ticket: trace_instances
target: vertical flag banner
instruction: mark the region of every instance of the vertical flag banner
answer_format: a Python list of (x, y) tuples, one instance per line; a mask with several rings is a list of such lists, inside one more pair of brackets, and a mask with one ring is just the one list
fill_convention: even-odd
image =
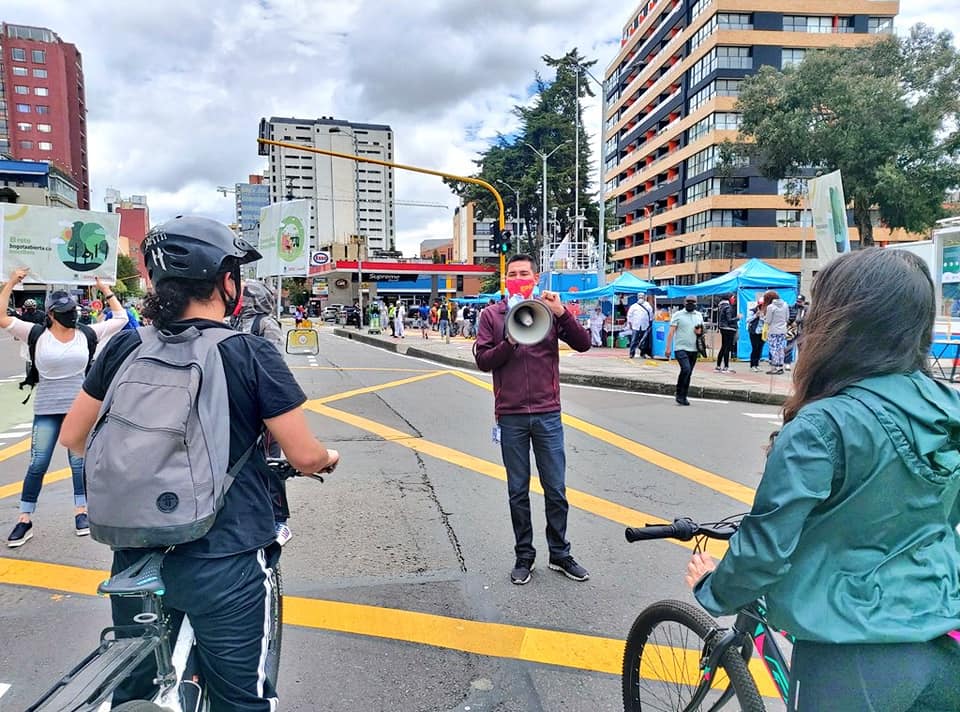
[(98, 277), (111, 284), (115, 282), (120, 220), (119, 214), (30, 205), (4, 204), (0, 208), (3, 220), (0, 232), (0, 273), (5, 275), (16, 268), (28, 268), (30, 272), (26, 282), (85, 285), (93, 284)]
[(836, 171), (810, 180), (808, 185), (810, 205), (813, 221), (818, 253), (821, 265), (836, 257), (838, 253), (850, 252), (850, 247), (846, 213), (846, 207), (840, 171)]
[(271, 204), (261, 209), (260, 219), (259, 250), (264, 257), (257, 263), (257, 278), (281, 276), (282, 277), (307, 277), (311, 253), (308, 248), (311, 200), (294, 200)]

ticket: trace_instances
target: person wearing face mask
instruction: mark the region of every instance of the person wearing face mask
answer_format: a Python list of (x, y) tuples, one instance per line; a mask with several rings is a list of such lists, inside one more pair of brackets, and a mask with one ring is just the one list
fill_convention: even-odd
[[(46, 325), (37, 325), (14, 317), (0, 316), (0, 326), (21, 342), (31, 345), (33, 367), (23, 384), (36, 385), (30, 461), (22, 488), (19, 519), (7, 540), (8, 547), (19, 547), (33, 536), (32, 515), (36, 509), (43, 481), (48, 469), (64, 418), (81, 387), (98, 341), (107, 339), (121, 330), (127, 322), (127, 315), (106, 284), (98, 278), (96, 284), (114, 311), (114, 318), (93, 326), (78, 326), (78, 303), (72, 295), (64, 291), (56, 291), (49, 296)], [(75, 531), (78, 536), (89, 535), (82, 458), (73, 451), (68, 451), (74, 491)], [(26, 279), (29, 270), (17, 269), (0, 292), (0, 303), (7, 304), (14, 286)]]
[(676, 390), (676, 402), (683, 406), (689, 406), (688, 393), (693, 370), (695, 366), (699, 355), (696, 342), (697, 336), (702, 333), (704, 323), (701, 313), (696, 310), (697, 303), (695, 297), (689, 296), (684, 299), (684, 308), (676, 312), (671, 319), (666, 342), (666, 350), (667, 358), (671, 358), (671, 348), (675, 345), (676, 349), (675, 353), (680, 369)]

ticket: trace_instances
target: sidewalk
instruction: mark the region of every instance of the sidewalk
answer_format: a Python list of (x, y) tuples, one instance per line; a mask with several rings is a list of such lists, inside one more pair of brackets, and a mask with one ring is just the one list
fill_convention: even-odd
[[(561, 382), (641, 392), (673, 395), (679, 369), (676, 361), (629, 359), (627, 349), (595, 347), (583, 354), (572, 351), (561, 342), (560, 363)], [(792, 390), (791, 372), (776, 376), (750, 372), (748, 363), (730, 361), (735, 374), (714, 372), (715, 351), (711, 358), (701, 359), (694, 371), (689, 393), (691, 397), (781, 405)], [(444, 343), (437, 332), (430, 332), (430, 339), (424, 340), (419, 330), (409, 329), (404, 339), (393, 339), (389, 333), (377, 335), (351, 327), (334, 326), (332, 331), (335, 335), (411, 356), (423, 358), (447, 365), (477, 369), (472, 354), (473, 341), (454, 336), (449, 344)], [(762, 363), (763, 371), (769, 367)]]

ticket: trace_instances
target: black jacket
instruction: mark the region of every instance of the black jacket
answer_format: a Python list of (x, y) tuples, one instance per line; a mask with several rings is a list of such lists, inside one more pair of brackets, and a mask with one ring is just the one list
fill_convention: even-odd
[(726, 301), (722, 301), (719, 306), (718, 321), (718, 327), (721, 329), (736, 330), (738, 327), (738, 318), (736, 313), (731, 304)]

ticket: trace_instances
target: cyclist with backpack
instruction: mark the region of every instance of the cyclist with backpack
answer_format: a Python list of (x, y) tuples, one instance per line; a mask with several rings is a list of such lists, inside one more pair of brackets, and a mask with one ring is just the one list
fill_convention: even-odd
[[(259, 447), (264, 427), (278, 440), (292, 466), (302, 472), (332, 471), (340, 454), (323, 446), (312, 434), (301, 406), (307, 398), (276, 349), (264, 339), (228, 329), (223, 320), (233, 312), (240, 295), (240, 266), (258, 260), (261, 253), (222, 224), (204, 217), (180, 216), (153, 229), (142, 243), (154, 292), (145, 299), (143, 314), (153, 325), (117, 335), (97, 361), (65, 421), (60, 441), (74, 449), (86, 449), (92, 537), (114, 547), (113, 574), (137, 561), (147, 549), (164, 549), (165, 608), (177, 622), (188, 614), (194, 629), (201, 672), (204, 676), (212, 710), (267, 711), (276, 709), (277, 698), (262, 666), (268, 643), (268, 585), (280, 551), (275, 539), (270, 480), (273, 476)], [(113, 704), (150, 697), (155, 691), (156, 662), (150, 657), (116, 691)], [(114, 624), (127, 624), (141, 608), (135, 599), (112, 597)], [(205, 486), (194, 488), (194, 477)]]
[[(7, 541), (8, 548), (20, 547), (33, 536), (32, 515), (35, 511), (44, 478), (47, 473), (63, 420), (81, 386), (99, 341), (108, 338), (122, 329), (127, 318), (118, 301), (105, 283), (98, 279), (96, 285), (116, 311), (117, 318), (92, 326), (78, 325), (78, 305), (76, 299), (65, 291), (52, 292), (47, 303), (48, 309), (44, 323), (30, 323), (14, 317), (0, 316), (0, 327), (27, 345), (31, 367), (21, 386), (37, 387), (35, 399), (31, 446), (31, 459), (24, 480), (20, 503), (20, 516)], [(89, 534), (82, 456), (76, 450), (67, 452), (73, 480), (76, 534), (81, 537)], [(0, 292), (0, 303), (8, 304), (14, 286), (23, 281), (30, 271), (17, 268)]]

